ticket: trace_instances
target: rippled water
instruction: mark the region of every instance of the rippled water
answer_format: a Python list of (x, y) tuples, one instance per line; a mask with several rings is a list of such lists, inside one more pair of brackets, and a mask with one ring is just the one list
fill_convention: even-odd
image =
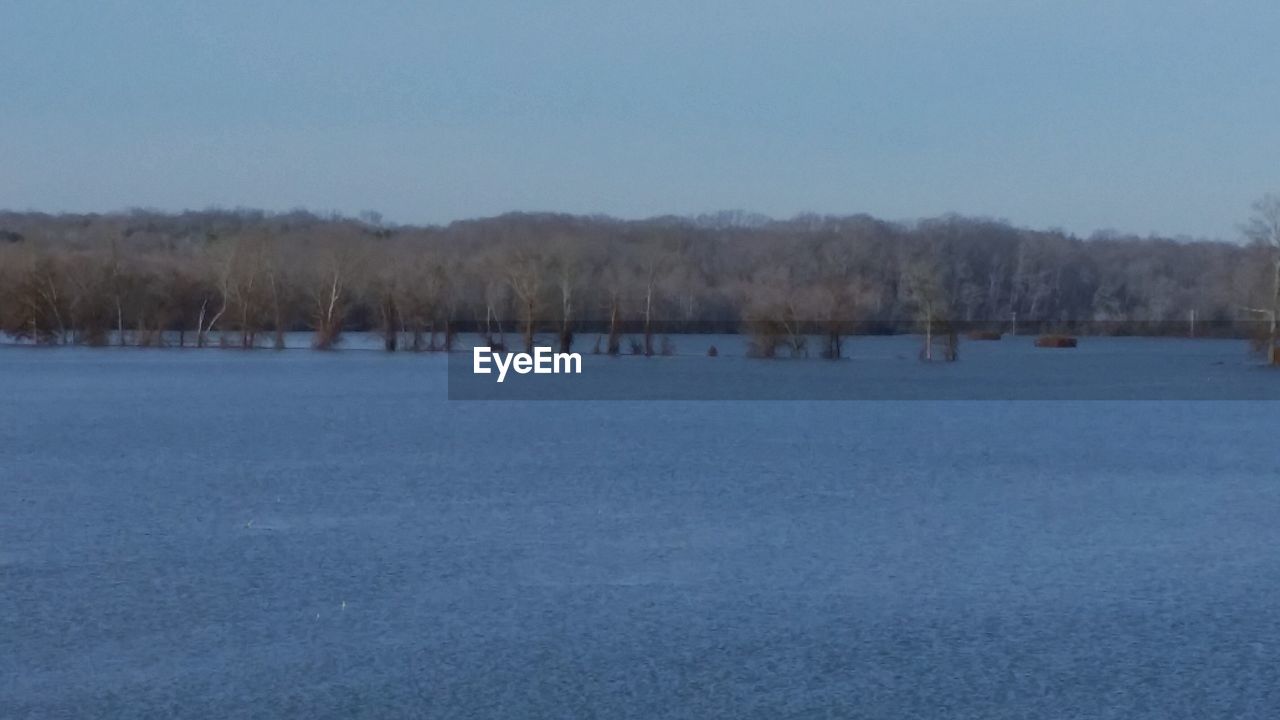
[[(1265, 402), (447, 402), (444, 358), (364, 353), (7, 349), (0, 355), (0, 717), (436, 717), (1273, 718), (1280, 703), (1280, 455), (1275, 440), (1280, 404)], [(800, 364), (750, 365), (784, 383)], [(1250, 382), (1280, 384), (1260, 370)]]

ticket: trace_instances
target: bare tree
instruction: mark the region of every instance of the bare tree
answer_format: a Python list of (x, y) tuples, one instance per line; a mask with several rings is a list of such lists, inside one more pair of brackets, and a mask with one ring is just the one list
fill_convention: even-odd
[(755, 357), (769, 358), (776, 357), (780, 348), (785, 350), (790, 357), (805, 357), (808, 353), (805, 325), (812, 308), (808, 302), (813, 298), (808, 289), (799, 283), (791, 268), (783, 266), (772, 266), (758, 272), (744, 288), (744, 312), (750, 338), (749, 353)]
[(1250, 241), (1268, 253), (1271, 273), (1271, 291), (1268, 305), (1264, 307), (1252, 307), (1247, 309), (1253, 312), (1264, 315), (1268, 320), (1263, 354), (1268, 364), (1274, 365), (1280, 363), (1277, 348), (1277, 321), (1280, 314), (1280, 195), (1269, 193), (1253, 203), (1253, 214), (1242, 230)]
[(114, 310), (116, 322), (116, 343), (122, 346), (126, 344), (126, 340), (124, 316), (124, 306), (133, 284), (133, 279), (125, 268), (117, 240), (113, 237), (109, 242), (109, 254), (106, 268), (108, 285)]
[(655, 351), (653, 342), (655, 313), (660, 299), (658, 294), (663, 278), (663, 274), (670, 268), (674, 256), (671, 250), (667, 247), (663, 237), (659, 236), (651, 240), (641, 247), (637, 257), (638, 264), (636, 276), (639, 282), (640, 300), (638, 304), (643, 321), (643, 355), (652, 356)]
[(400, 270), (401, 250), (384, 245), (377, 248), (371, 254), (361, 288), (357, 294), (366, 305), (375, 309), (376, 319), (376, 332), (381, 336), (384, 350), (388, 352), (396, 351), (405, 326), (399, 302), (402, 294), (400, 288), (402, 274)]
[(572, 238), (563, 237), (556, 240), (552, 247), (549, 260), (557, 296), (559, 313), (558, 324), (558, 340), (560, 352), (567, 353), (571, 351), (573, 340), (573, 324), (576, 319), (575, 298), (582, 281), (581, 275), (584, 263), (584, 253), (580, 244)]
[(110, 273), (99, 253), (88, 252), (62, 254), (58, 262), (63, 290), (60, 294), (65, 301), (66, 316), (74, 342), (94, 346), (108, 345), (113, 320), (111, 311), (114, 305), (109, 279)]
[(13, 308), (7, 314), (5, 329), (12, 336), (43, 344), (66, 343), (68, 336), (67, 319), (68, 315), (67, 296), (64, 286), (65, 279), (61, 263), (52, 255), (33, 248), (28, 248), (5, 264), (12, 275), (6, 296), (6, 304)]
[(519, 248), (513, 252), (505, 268), (507, 281), (519, 309), (525, 352), (533, 352), (535, 332), (539, 314), (543, 305), (543, 263), (541, 257), (528, 248)]
[(213, 292), (209, 282), (196, 271), (194, 264), (188, 260), (187, 263), (174, 261), (166, 270), (166, 291), (173, 309), (173, 325), (178, 334), (178, 347), (185, 347), (187, 331), (192, 328), (192, 320), (198, 325), (202, 320), (200, 314), (208, 298)]
[(605, 313), (607, 326), (606, 353), (613, 356), (619, 355), (621, 346), (623, 316), (626, 291), (626, 270), (620, 263), (603, 260), (598, 261), (595, 273), (599, 282), (599, 291), (602, 299), (601, 306)]
[[(457, 279), (464, 273), (464, 263), (456, 257), (449, 257), (435, 267), (437, 281), (434, 286), (436, 294), (437, 319), (441, 337), (441, 349), (446, 352), (452, 351), (457, 333), (455, 321), (459, 314), (459, 309), (463, 301), (463, 289)], [(433, 323), (432, 331), (433, 345), (436, 327)]]
[[(242, 350), (256, 347), (258, 334), (268, 321), (270, 310), (270, 293), (265, 273), (264, 244), (261, 235), (252, 234), (235, 238), (226, 257), (226, 297), (236, 329), (240, 334), (239, 346)], [(223, 344), (229, 344), (224, 331), (219, 338)]]
[(310, 256), (311, 261), (305, 269), (306, 292), (311, 304), (311, 317), (314, 334), (312, 344), (315, 349), (330, 349), (340, 343), (352, 286), (361, 266), (359, 250), (348, 245), (338, 238), (323, 238)]
[(232, 279), (236, 265), (236, 247), (233, 243), (222, 247), (206, 248), (197, 258), (197, 274), (208, 280), (200, 284), (199, 303), (196, 324), (196, 344), (198, 348), (206, 347), (208, 334), (226, 314), (230, 301), (232, 289)]
[(944, 290), (945, 284), (935, 260), (927, 257), (913, 260), (905, 271), (904, 285), (909, 300), (915, 307), (917, 320), (923, 332), (923, 343), (920, 354), (922, 360), (931, 362), (934, 358), (934, 343), (939, 341), (943, 344), (941, 358), (949, 363), (958, 359), (958, 335), (949, 317), (949, 301)]
[(406, 248), (396, 259), (392, 282), (394, 286), (394, 300), (402, 332), (408, 333), (410, 351), (417, 352), (435, 348), (434, 335), (436, 319), (439, 315), (444, 283), (444, 270), (429, 251), (421, 247)]
[(853, 258), (850, 247), (844, 242), (836, 241), (819, 247), (817, 258), (817, 279), (807, 294), (805, 302), (813, 319), (823, 330), (823, 346), (820, 354), (823, 358), (838, 360), (844, 356), (844, 338), (855, 331), (855, 315), (865, 293), (862, 284), (855, 271)]
[(288, 308), (293, 306), (294, 289), (289, 268), (291, 264), (285, 257), (278, 239), (268, 236), (263, 239), (263, 244), (261, 256), (263, 264), (262, 269), (269, 292), (270, 311), (273, 334), (273, 347), (278, 350), (286, 349), (286, 333), (289, 329)]

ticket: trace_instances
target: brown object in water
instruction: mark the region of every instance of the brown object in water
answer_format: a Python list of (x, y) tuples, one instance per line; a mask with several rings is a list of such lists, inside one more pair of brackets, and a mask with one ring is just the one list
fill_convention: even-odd
[(1045, 348), (1073, 348), (1077, 347), (1077, 338), (1060, 335), (1046, 335), (1038, 337), (1035, 341), (1035, 346)]

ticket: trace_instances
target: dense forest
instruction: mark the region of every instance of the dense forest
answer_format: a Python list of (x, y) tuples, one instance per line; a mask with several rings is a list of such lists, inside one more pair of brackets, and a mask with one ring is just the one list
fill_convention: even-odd
[[(1263, 233), (1241, 244), (1099, 234), (1085, 239), (1061, 232), (1023, 229), (993, 220), (951, 216), (898, 224), (864, 216), (801, 216), (781, 221), (740, 213), (627, 221), (595, 216), (513, 214), (428, 227), (388, 225), (372, 212), (356, 218), (308, 213), (212, 210), (171, 214), (146, 211), (83, 215), (0, 212), (0, 328), (15, 338), (49, 344), (282, 347), (284, 331), (310, 329), (316, 348), (333, 348), (347, 331), (379, 332), (388, 350), (446, 350), (458, 330), (474, 330), (513, 346), (531, 344), (534, 333), (555, 333), (564, 348), (588, 332), (603, 352), (658, 353), (662, 333), (747, 330), (755, 335), (760, 352), (840, 356), (842, 339), (853, 334), (965, 328), (1089, 333), (1187, 334), (1193, 312), (1201, 334), (1244, 334), (1273, 306), (1273, 250)], [(1265, 201), (1253, 229), (1265, 232)]]

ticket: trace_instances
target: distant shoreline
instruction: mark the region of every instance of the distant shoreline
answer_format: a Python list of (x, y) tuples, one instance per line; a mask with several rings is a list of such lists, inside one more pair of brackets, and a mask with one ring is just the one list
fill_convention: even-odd
[(172, 214), (145, 212), (85, 216), (0, 212), (0, 332), (43, 343), (102, 345), (123, 334), (139, 345), (157, 345), (165, 333), (180, 332), (200, 346), (214, 333), (235, 333), (238, 346), (280, 345), (283, 333), (309, 329), (318, 348), (330, 347), (348, 332), (377, 331), (387, 350), (422, 350), (458, 332), (506, 333), (524, 347), (533, 333), (552, 332), (560, 349), (582, 335), (605, 334), (608, 354), (628, 353), (623, 337), (641, 334), (643, 354), (657, 354), (661, 335), (733, 331), (750, 334), (764, 356), (794, 351), (802, 334), (814, 336), (813, 354), (840, 357), (842, 338), (919, 331), (938, 336), (972, 333), (1247, 337), (1261, 325), (1257, 308), (1268, 308), (1272, 282), (1265, 247), (1104, 234), (1084, 239), (1059, 231), (1032, 230), (988, 219), (952, 215), (902, 223), (865, 216), (802, 216), (779, 222), (745, 214), (625, 221), (605, 217), (519, 213), (431, 227), (385, 225), (379, 219), (221, 210)]

